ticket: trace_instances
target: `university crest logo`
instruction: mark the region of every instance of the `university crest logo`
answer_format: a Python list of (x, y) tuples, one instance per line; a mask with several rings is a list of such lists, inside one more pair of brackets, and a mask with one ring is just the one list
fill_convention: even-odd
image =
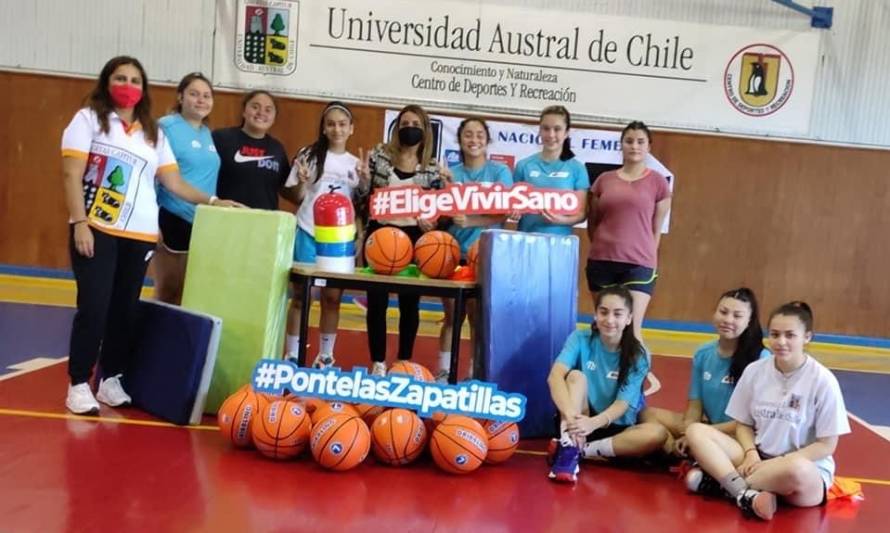
[(736, 52), (727, 65), (724, 76), (724, 89), (730, 104), (740, 112), (750, 116), (765, 116), (774, 113), (787, 103), (792, 94), (794, 85), (794, 72), (790, 61), (784, 53), (774, 46), (763, 44), (752, 44)]
[(235, 62), (238, 69), (243, 71), (268, 74), (287, 75), (293, 73), (296, 67), (299, 2), (290, 0), (240, 0), (238, 7), (237, 33), (235, 41)]

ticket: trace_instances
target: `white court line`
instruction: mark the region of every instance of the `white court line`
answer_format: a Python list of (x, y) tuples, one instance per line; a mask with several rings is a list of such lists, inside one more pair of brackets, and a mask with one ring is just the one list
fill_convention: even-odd
[(68, 357), (56, 358), (38, 357), (8, 366), (7, 368), (15, 370), (14, 372), (0, 376), (0, 381), (11, 379), (32, 372), (52, 366), (68, 360)]
[(890, 428), (886, 427), (878, 426), (874, 426), (869, 423), (863, 419), (853, 414), (848, 411), (848, 416), (855, 421), (881, 438), (889, 442), (890, 442)]

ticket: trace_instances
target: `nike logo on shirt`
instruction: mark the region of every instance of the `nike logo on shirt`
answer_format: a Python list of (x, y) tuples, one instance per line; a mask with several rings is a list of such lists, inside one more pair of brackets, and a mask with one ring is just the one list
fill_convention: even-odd
[(237, 163), (241, 163), (258, 161), (275, 158), (273, 155), (265, 156), (244, 156), (240, 151), (235, 153), (234, 160)]

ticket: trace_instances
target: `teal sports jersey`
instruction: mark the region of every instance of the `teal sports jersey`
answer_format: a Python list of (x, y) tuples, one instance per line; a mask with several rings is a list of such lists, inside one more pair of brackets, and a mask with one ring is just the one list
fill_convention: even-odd
[[(508, 188), (514, 184), (509, 167), (501, 163), (493, 161), (487, 161), (480, 169), (469, 169), (460, 164), (450, 168), (453, 175), (453, 184), (467, 184), (484, 183), (489, 184), (499, 183)], [(486, 227), (459, 227), (453, 224), (448, 230), (459, 242), (462, 257), (466, 257), (469, 249), (480, 237), (482, 231), (486, 229), (501, 228), (500, 223)]]
[[(587, 191), (590, 187), (590, 180), (585, 165), (575, 158), (567, 160), (544, 161), (539, 152), (523, 159), (518, 163), (514, 172), (514, 183), (525, 182), (535, 187), (542, 188), (581, 191)], [(569, 235), (573, 232), (571, 226), (549, 223), (539, 214), (526, 214), (521, 217), (518, 226), (519, 231), (545, 233), (563, 235)]]
[[(176, 113), (160, 118), (159, 123), (169, 141), (183, 179), (191, 185), (209, 196), (215, 195), (218, 175), (221, 163), (209, 129), (204, 124), (197, 130), (184, 119), (180, 114)], [(174, 195), (157, 182), (156, 187), (158, 204), (162, 207), (189, 222), (194, 222), (195, 205)]]
[[(731, 357), (720, 357), (717, 347), (718, 341), (714, 340), (703, 345), (695, 352), (688, 395), (688, 400), (698, 400), (702, 401), (703, 413), (711, 424), (725, 423), (733, 419), (724, 413), (736, 385), (730, 381)], [(770, 351), (763, 349), (760, 356), (761, 359), (770, 356)]]
[(563, 348), (556, 360), (572, 370), (579, 370), (586, 376), (588, 384), (588, 400), (592, 408), (599, 414), (617, 400), (624, 400), (628, 405), (628, 409), (623, 416), (613, 421), (613, 424), (628, 426), (636, 424), (639, 411), (643, 406), (642, 386), (650, 367), (648, 354), (638, 358), (635, 364), (631, 369), (623, 385), (618, 388), (619, 352), (608, 352), (597, 334), (590, 329), (574, 331), (567, 339)]

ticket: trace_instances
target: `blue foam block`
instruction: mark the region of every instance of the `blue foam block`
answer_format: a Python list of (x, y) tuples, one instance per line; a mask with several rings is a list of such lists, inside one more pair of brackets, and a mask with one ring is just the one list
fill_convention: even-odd
[(555, 410), (546, 381), (549, 371), (565, 340), (575, 330), (577, 315), (577, 285), (579, 242), (576, 236), (560, 236), (499, 230), (484, 231), (481, 236), (479, 277), (482, 307), (480, 330), (481, 352), (476, 369), (485, 380), (497, 383), (501, 390), (523, 393), (528, 399), (526, 417), (519, 425), (522, 438), (553, 435)]
[(200, 423), (215, 362), (222, 322), (219, 318), (202, 313), (184, 310), (179, 307), (152, 301), (140, 301), (140, 321), (130, 365), (123, 378), (125, 390), (132, 396), (134, 405), (164, 420), (180, 425)]

